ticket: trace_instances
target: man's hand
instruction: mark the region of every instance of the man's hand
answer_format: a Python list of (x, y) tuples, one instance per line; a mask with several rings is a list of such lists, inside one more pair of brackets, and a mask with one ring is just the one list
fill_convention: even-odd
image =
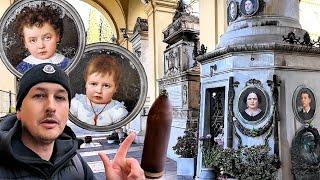
[(130, 133), (128, 137), (122, 142), (113, 160), (114, 161), (110, 161), (108, 157), (103, 153), (98, 153), (100, 157), (103, 162), (105, 169), (105, 175), (108, 180), (144, 180), (145, 178), (143, 169), (140, 167), (139, 163), (136, 159), (132, 158), (126, 158), (127, 152), (135, 137), (135, 133)]

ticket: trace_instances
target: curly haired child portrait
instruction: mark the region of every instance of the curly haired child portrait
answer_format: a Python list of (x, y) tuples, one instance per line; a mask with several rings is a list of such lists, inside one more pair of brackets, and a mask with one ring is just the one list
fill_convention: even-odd
[(0, 39), (3, 39), (0, 43), (0, 53), (1, 59), (8, 70), (12, 72), (15, 76), (20, 77), (33, 66), (43, 63), (49, 63), (57, 65), (61, 69), (67, 72), (72, 71), (78, 63), (85, 49), (85, 36), (86, 34), (84, 25), (80, 16), (77, 11), (72, 5), (65, 1), (43, 0), (24, 0), (22, 1), (14, 1), (6, 10), (2, 16), (0, 22)]
[(17, 16), (15, 25), (20, 40), (30, 55), (23, 59), (16, 67), (16, 68), (20, 73), (24, 73), (28, 70), (35, 65), (43, 63), (51, 63), (55, 64), (63, 70), (67, 68), (70, 63), (70, 59), (61, 54), (57, 53), (57, 45), (62, 38), (63, 30), (63, 22), (61, 16), (61, 10), (57, 8), (53, 8), (52, 6), (42, 3), (33, 7), (24, 7), (21, 11)]

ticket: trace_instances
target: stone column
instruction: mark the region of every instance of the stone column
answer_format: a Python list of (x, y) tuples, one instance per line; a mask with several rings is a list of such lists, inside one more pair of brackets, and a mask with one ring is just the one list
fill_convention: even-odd
[[(149, 43), (148, 38), (148, 23), (147, 19), (143, 19), (139, 17), (138, 17), (136, 21), (136, 23), (134, 27), (133, 34), (129, 40), (132, 44), (132, 52), (138, 57), (146, 72), (147, 76), (148, 84), (152, 84), (152, 77), (151, 79), (153, 71), (148, 71), (153, 68), (153, 63), (149, 57), (150, 57)], [(139, 143), (143, 143), (144, 141), (145, 132), (146, 128), (146, 122), (149, 109), (151, 106), (150, 97), (151, 91), (149, 87), (148, 90), (145, 104), (141, 112), (130, 124), (130, 129), (135, 131), (138, 132), (137, 135), (136, 142)]]
[[(220, 41), (217, 48), (221, 48), (230, 45), (247, 44), (253, 41), (257, 43), (269, 43), (282, 42), (282, 36), (292, 31), (296, 34), (302, 35), (306, 32), (300, 28), (302, 27), (299, 22), (299, 0), (281, 0), (283, 1), (274, 0), (256, 1), (259, 5), (254, 14), (248, 15), (244, 14), (244, 1), (239, 0), (235, 0), (238, 6), (237, 7), (238, 12), (236, 18), (233, 20), (229, 20), (229, 25), (226, 32), (221, 36)], [(232, 1), (226, 1), (229, 3)]]
[(210, 51), (214, 50), (216, 46), (219, 41), (219, 37), (224, 33), (227, 27), (226, 8), (226, 2), (222, 0), (199, 0), (199, 10), (200, 14), (199, 18), (200, 24), (200, 43), (205, 45), (208, 49), (206, 50)]
[(166, 44), (162, 42), (163, 38), (162, 31), (172, 22), (172, 18), (176, 5), (176, 0), (150, 0), (146, 5), (146, 13), (147, 13), (149, 37), (148, 37), (150, 53), (149, 56), (152, 61), (150, 65), (150, 69), (147, 70), (154, 73), (149, 75), (152, 82), (148, 85), (148, 89), (150, 89), (150, 102), (154, 102), (155, 99), (158, 93), (159, 95), (158, 85), (156, 80), (162, 77), (164, 73), (163, 66), (164, 59), (163, 54)]

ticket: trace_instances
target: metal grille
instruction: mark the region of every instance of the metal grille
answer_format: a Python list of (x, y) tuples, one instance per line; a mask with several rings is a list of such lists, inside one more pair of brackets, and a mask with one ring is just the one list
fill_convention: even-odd
[(224, 115), (225, 89), (223, 88), (214, 88), (210, 93), (211, 97), (210, 98), (210, 134), (211, 134), (213, 139), (218, 136), (218, 135), (223, 133), (224, 123)]
[(10, 91), (6, 91), (0, 90), (0, 117), (5, 115), (11, 112), (12, 112), (12, 109), (13, 111), (16, 103), (16, 95)]

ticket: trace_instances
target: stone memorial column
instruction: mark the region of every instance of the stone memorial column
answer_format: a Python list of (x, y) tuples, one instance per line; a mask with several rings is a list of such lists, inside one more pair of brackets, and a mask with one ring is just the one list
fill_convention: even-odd
[[(270, 153), (279, 156), (281, 165), (277, 172), (278, 179), (293, 180), (290, 148), (296, 133), (311, 123), (316, 127), (320, 127), (319, 112), (320, 84), (316, 80), (320, 75), (320, 54), (319, 41), (312, 41), (306, 31), (301, 28), (299, 21), (299, 0), (226, 0), (227, 5), (228, 29), (221, 37), (216, 49), (196, 58), (201, 64), (201, 85), (200, 92), (201, 96), (200, 107), (199, 136), (205, 138), (207, 134), (212, 134), (212, 141), (222, 136), (224, 148), (228, 147), (236, 149), (240, 146), (247, 146), (266, 145), (271, 148)], [(203, 166), (202, 142), (199, 142), (197, 169), (197, 179), (204, 179), (212, 178), (212, 169)], [(305, 103), (301, 100), (305, 95), (308, 99), (309, 108), (305, 108)], [(310, 114), (303, 114), (305, 109)], [(222, 125), (220, 120), (222, 114)], [(255, 102), (251, 103), (253, 98)]]

